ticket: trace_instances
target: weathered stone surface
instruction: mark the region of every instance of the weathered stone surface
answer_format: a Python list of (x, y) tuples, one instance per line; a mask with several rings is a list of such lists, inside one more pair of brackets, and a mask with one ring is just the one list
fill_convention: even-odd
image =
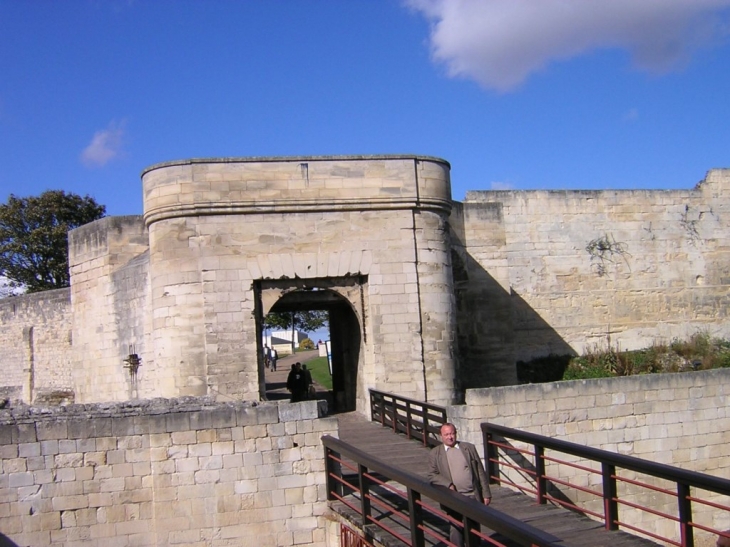
[[(0, 388), (0, 399), (51, 404), (210, 395), (221, 400), (261, 400), (262, 394), (261, 319), (274, 305), (293, 295), (318, 292), (332, 306), (331, 331), (338, 368), (334, 397), (340, 408), (366, 408), (368, 387), (440, 403), (458, 401), (464, 388), (517, 384), (516, 362), (550, 354), (572, 354), (609, 342), (626, 350), (703, 332), (729, 338), (730, 254), (726, 217), (730, 214), (730, 169), (714, 169), (692, 190), (654, 191), (469, 191), (463, 204), (451, 201), (449, 164), (436, 158), (402, 155), (188, 160), (150, 166), (143, 174), (144, 216), (108, 217), (70, 232), (71, 289), (0, 300), (0, 363), (5, 371)], [(138, 434), (161, 433), (193, 426), (154, 418), (154, 406), (146, 406), (146, 419), (116, 426)], [(236, 426), (280, 418), (270, 409), (265, 417), (249, 409), (235, 414)], [(96, 435), (111, 436), (115, 423), (95, 420)], [(84, 433), (69, 423), (74, 439)], [(129, 361), (135, 355), (141, 360), (136, 370)], [(214, 419), (232, 423), (229, 414)]]
[(468, 191), (465, 202), (454, 208), (451, 218), (456, 295), (462, 313), (458, 314), (458, 345), (462, 357), (460, 377), (465, 388), (515, 383), (514, 362), (551, 354), (575, 354), (597, 346), (636, 349), (705, 331), (714, 336), (730, 337), (729, 301), (730, 241), (725, 220), (729, 213), (730, 169), (715, 169), (692, 190), (558, 191)]
[[(305, 488), (323, 486), (324, 476), (302, 456), (305, 449), (322, 458), (321, 433), (337, 435), (337, 420), (300, 418), (306, 403), (214, 403), (208, 398), (177, 399), (78, 405), (48, 409), (18, 406), (0, 410), (0, 428), (6, 443), (0, 447), (0, 530), (16, 544), (43, 546), (83, 540), (85, 545), (107, 547), (112, 538), (121, 545), (196, 545), (196, 538), (223, 537), (236, 545), (251, 537), (251, 526), (255, 524), (261, 536), (271, 538), (271, 545), (294, 545), (289, 529), (301, 531), (300, 537), (313, 537), (314, 530), (325, 526), (326, 498), (307, 495), (306, 509), (293, 511), (286, 501), (304, 499)], [(294, 450), (285, 423), (301, 424), (316, 423), (321, 435), (299, 440), (302, 444)], [(254, 446), (232, 440), (236, 416), (245, 416)], [(143, 424), (148, 420), (158, 420), (172, 431), (137, 434), (134, 424)], [(38, 528), (59, 532), (58, 536), (37, 536)], [(288, 416), (300, 416), (291, 422), (279, 422), (279, 411)], [(33, 516), (21, 519), (9, 509), (22, 510)], [(114, 436), (97, 436), (96, 432), (114, 430)], [(79, 435), (79, 423), (86, 423), (87, 434)], [(283, 410), (287, 405), (300, 408), (298, 412)], [(312, 544), (324, 547), (323, 537)]]

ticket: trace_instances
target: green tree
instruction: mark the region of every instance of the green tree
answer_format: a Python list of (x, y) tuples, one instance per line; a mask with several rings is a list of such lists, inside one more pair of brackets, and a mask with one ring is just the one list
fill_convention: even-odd
[(59, 190), (50, 190), (33, 197), (18, 197), (11, 194), (6, 204), (0, 205), (0, 275), (5, 276), (13, 287), (24, 286), (29, 293), (69, 286), (68, 245), (68, 231), (103, 217), (106, 209), (88, 195), (84, 197)]
[(287, 312), (273, 312), (268, 314), (264, 321), (265, 328), (273, 330), (292, 330), (292, 353), (295, 351), (293, 331), (298, 330), (306, 332), (312, 332), (328, 324), (329, 320), (329, 312), (324, 310), (303, 310), (305, 311)]

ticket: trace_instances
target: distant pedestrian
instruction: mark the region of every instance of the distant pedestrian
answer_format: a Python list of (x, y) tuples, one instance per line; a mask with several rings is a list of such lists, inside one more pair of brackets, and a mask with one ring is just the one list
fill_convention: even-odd
[(307, 367), (306, 364), (302, 365), (302, 370), (304, 374), (305, 386), (305, 398), (309, 399), (314, 397), (316, 393), (314, 387), (311, 372)]
[(265, 345), (264, 351), (264, 355), (265, 367), (268, 369), (270, 367), (271, 361), (271, 348), (267, 345)]
[(272, 348), (271, 352), (270, 361), (270, 368), (272, 372), (275, 372), (276, 370), (278, 358), (278, 352), (276, 348)]

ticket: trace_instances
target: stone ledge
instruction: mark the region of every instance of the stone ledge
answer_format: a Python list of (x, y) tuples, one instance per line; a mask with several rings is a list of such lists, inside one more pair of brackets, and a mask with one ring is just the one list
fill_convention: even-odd
[[(295, 420), (320, 418), (326, 415), (327, 409), (325, 402), (313, 401), (297, 403), (240, 401), (232, 402), (218, 402), (212, 397), (200, 397), (160, 398), (112, 403), (73, 404), (49, 407), (33, 406), (22, 404), (0, 410), (0, 426), (37, 426), (42, 441), (48, 438), (67, 438), (63, 433), (46, 433), (61, 428), (70, 436), (76, 438), (97, 436), (89, 432), (79, 437), (84, 424), (88, 424), (90, 420), (108, 419), (109, 431), (103, 434), (122, 435), (160, 433), (182, 430), (194, 430), (228, 428), (256, 423), (275, 423)], [(146, 426), (138, 421), (145, 418), (151, 421)], [(0, 435), (0, 443), (4, 437)]]

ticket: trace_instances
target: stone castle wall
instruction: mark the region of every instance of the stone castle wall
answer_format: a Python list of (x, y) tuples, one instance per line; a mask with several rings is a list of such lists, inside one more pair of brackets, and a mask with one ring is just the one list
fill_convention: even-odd
[(117, 405), (74, 405), (58, 412), (22, 407), (0, 413), (0, 531), (17, 545), (80, 545), (110, 547), (126, 545), (149, 546), (219, 546), (236, 545), (262, 547), (326, 544), (326, 495), (322, 435), (338, 433), (336, 418), (320, 418), (316, 401), (291, 404), (214, 403), (210, 400), (186, 399), (174, 401), (157, 400)]
[[(342, 323), (342, 355), (350, 352), (347, 384), (362, 411), (370, 387), (446, 404), (458, 399), (465, 388), (518, 384), (516, 362), (550, 354), (575, 354), (599, 345), (633, 349), (705, 331), (714, 336), (729, 337), (730, 249), (726, 219), (729, 213), (730, 170), (714, 170), (692, 191), (469, 192), (464, 204), (450, 201), (449, 165), (442, 160), (413, 156), (355, 156), (308, 158), (233, 158), (182, 161), (152, 166), (143, 173), (145, 216), (108, 217), (72, 231), (69, 238), (71, 278), (70, 303), (61, 314), (55, 295), (9, 298), (0, 308), (26, 310), (34, 320), (16, 320), (16, 312), (0, 314), (5, 351), (0, 362), (9, 371), (2, 383), (6, 397), (31, 401), (31, 392), (73, 390), (78, 402), (119, 401), (142, 397), (218, 394), (239, 399), (258, 400), (262, 389), (263, 369), (257, 323), (286, 292), (303, 288), (334, 291), (346, 301), (353, 319)], [(124, 362), (133, 351), (143, 360), (136, 377), (131, 376)], [(61, 332), (69, 321), (71, 334)]]
[[(154, 367), (154, 360), (148, 348), (151, 331), (149, 321), (149, 269), (148, 235), (141, 216), (107, 217), (71, 231), (69, 235), (69, 261), (71, 276), (71, 300), (73, 305), (74, 359), (74, 382), (77, 402), (130, 400), (135, 394), (142, 398), (156, 396), (154, 383), (144, 381)], [(130, 375), (124, 363), (132, 349), (143, 358), (138, 377), (139, 392), (133, 394)]]
[[(579, 444), (724, 478), (730, 465), (730, 410), (727, 403), (730, 398), (730, 368), (686, 373), (645, 375), (467, 390), (466, 404), (448, 407), (448, 416), (457, 426), (460, 438), (473, 442), (482, 453), (483, 444), (480, 423), (489, 422)], [(621, 496), (667, 514), (676, 514), (677, 499), (645, 490), (639, 491), (624, 483), (620, 488)], [(657, 520), (651, 513), (639, 514), (623, 506), (620, 511), (622, 521), (637, 525), (666, 537), (678, 537), (675, 524)], [(730, 513), (693, 503), (693, 522), (716, 529), (730, 529)], [(560, 466), (547, 461), (547, 473), (564, 480), (577, 479), (579, 484), (601, 492), (601, 479), (582, 470)], [(603, 514), (602, 500), (588, 497), (585, 493), (560, 487), (573, 501), (583, 501), (588, 508)], [(500, 472), (518, 484), (526, 484), (525, 477), (503, 465)], [(587, 467), (592, 465), (571, 456), (546, 453)], [(700, 497), (727, 505), (726, 497), (704, 494)], [(676, 488), (666, 481), (647, 480), (669, 490)], [(619, 470), (621, 477), (634, 478), (634, 473)], [(518, 442), (511, 442), (518, 448), (532, 448)]]
[(0, 300), (0, 347), (2, 351), (2, 376), (0, 398), (6, 398), (12, 401), (47, 401), (52, 402), (73, 401), (72, 356), (72, 314), (69, 289), (59, 289), (32, 294), (10, 297)]
[(576, 354), (597, 346), (636, 349), (705, 331), (714, 336), (729, 337), (728, 300), (730, 296), (730, 239), (726, 230), (730, 213), (730, 169), (709, 171), (707, 178), (692, 191), (513, 191), (469, 192), (463, 205), (455, 210), (452, 223), (455, 242), (455, 287), (462, 311), (459, 315), (459, 343), (469, 387), (495, 385), (501, 378), (489, 377), (494, 370), (505, 372), (501, 379), (514, 384), (509, 375), (516, 361), (551, 354)]

